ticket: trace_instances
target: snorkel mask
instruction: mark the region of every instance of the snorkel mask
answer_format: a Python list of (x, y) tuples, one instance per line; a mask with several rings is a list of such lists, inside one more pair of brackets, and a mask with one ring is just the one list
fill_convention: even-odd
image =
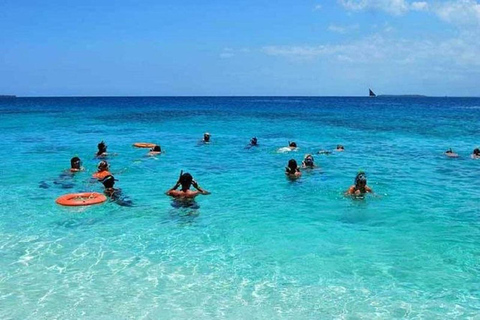
[(81, 159), (78, 157), (73, 157), (71, 160), (71, 167), (74, 168), (80, 168), (82, 163), (81, 164)]
[(355, 180), (355, 185), (360, 184), (358, 183), (362, 183), (366, 184), (367, 180), (367, 176), (366, 176), (365, 172), (359, 172), (356, 177)]
[(313, 166), (312, 165), (314, 164), (314, 160), (312, 156), (310, 155), (306, 157), (305, 157), (304, 161), (305, 165)]

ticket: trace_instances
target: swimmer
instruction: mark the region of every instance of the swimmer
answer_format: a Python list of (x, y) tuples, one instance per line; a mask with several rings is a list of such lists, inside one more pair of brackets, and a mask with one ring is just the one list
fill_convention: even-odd
[(332, 153), (331, 151), (325, 150), (321, 150), (317, 151), (317, 154), (323, 154), (328, 155)]
[[(178, 180), (174, 186), (166, 192), (166, 195), (170, 196), (177, 199), (192, 199), (201, 194), (207, 195), (211, 193), (201, 188), (198, 184), (193, 178), (191, 174), (187, 173), (183, 173), (182, 169)], [(196, 190), (196, 191), (189, 190), (192, 185)], [(181, 185), (181, 191), (176, 189)]]
[(368, 186), (367, 185), (367, 179), (366, 174), (362, 171), (360, 171), (355, 178), (354, 183), (345, 193), (345, 195), (360, 196), (362, 196), (367, 193), (373, 193), (373, 190)]
[(310, 154), (306, 154), (303, 161), (302, 162), (302, 168), (305, 168), (312, 169), (316, 167), (313, 156)]
[(249, 149), (252, 147), (258, 146), (258, 141), (256, 137), (254, 137), (250, 139), (250, 143), (244, 148)]
[(108, 197), (113, 197), (115, 193), (116, 193), (118, 189), (114, 188), (115, 181), (119, 181), (113, 177), (114, 176), (110, 174), (108, 175), (107, 175), (101, 179), (99, 179), (99, 183), (100, 182), (104, 185), (105, 189), (104, 191), (105, 195), (110, 196)]
[(84, 169), (81, 165), (81, 159), (79, 157), (75, 156), (76, 157), (71, 158), (71, 165), (70, 172), (79, 172), (84, 170)]
[(157, 155), (162, 153), (161, 147), (158, 145), (156, 145), (152, 148), (151, 148), (148, 154), (148, 155), (152, 156)]
[(204, 134), (202, 141), (204, 143), (209, 143), (210, 141), (210, 139), (211, 135), (207, 132), (205, 133)]
[(290, 161), (289, 159), (288, 166), (284, 168), (286, 169), (285, 173), (289, 179), (296, 179), (300, 177), (302, 173), (301, 174), (300, 168), (299, 168), (295, 159), (291, 159)]
[(128, 199), (122, 194), (122, 190), (117, 188), (114, 188), (115, 181), (119, 181), (116, 179), (111, 175), (108, 175), (103, 178), (99, 180), (104, 186), (105, 188), (103, 193), (113, 201), (122, 206), (131, 206), (133, 205), (132, 201)]
[(336, 149), (334, 150), (338, 152), (343, 152), (345, 150), (343, 145), (339, 145), (341, 144), (337, 145)]
[(277, 150), (277, 152), (282, 153), (293, 151), (296, 151), (297, 149), (297, 144), (294, 142), (290, 142), (289, 140), (287, 147), (282, 147)]
[(478, 147), (474, 149), (471, 156), (473, 160), (474, 159), (479, 159), (480, 157), (480, 150)]
[(101, 141), (97, 146), (98, 150), (96, 154), (96, 157), (102, 158), (100, 157), (106, 157), (108, 155), (107, 152), (107, 146), (104, 141)]
[(109, 167), (109, 163), (108, 165), (107, 161), (100, 161), (97, 167), (98, 168), (97, 172), (92, 175), (93, 178), (102, 179), (107, 176), (112, 174), (108, 171)]
[(451, 148), (450, 148), (444, 153), (447, 157), (456, 158), (460, 156), (457, 153), (453, 152)]

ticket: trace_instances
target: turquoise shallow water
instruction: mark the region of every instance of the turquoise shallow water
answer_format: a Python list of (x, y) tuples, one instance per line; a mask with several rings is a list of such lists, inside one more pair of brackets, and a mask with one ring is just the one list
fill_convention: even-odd
[[(480, 144), (480, 99), (444, 98), (22, 98), (0, 101), (0, 160), (2, 205), (0, 209), (0, 319), (213, 319), (381, 319), (400, 318), (433, 319), (477, 318), (480, 311), (480, 219), (478, 182), (480, 161), (469, 159), (473, 148)], [(54, 199), (65, 193), (103, 190), (89, 179), (99, 161), (92, 158), (101, 139), (107, 142), (109, 151), (118, 154), (108, 160), (121, 188), (136, 206), (126, 208), (111, 202), (89, 207), (66, 208), (55, 204)], [(197, 198), (198, 209), (175, 208), (164, 192), (174, 184), (181, 169), (189, 171), (211, 195)], [(296, 182), (287, 181), (282, 170), (291, 157), (300, 162), (305, 153), (334, 148), (339, 143), (345, 146), (346, 152), (315, 156), (320, 168), (306, 173)], [(362, 168), (377, 195), (355, 201), (342, 195)], [(86, 171), (71, 179), (59, 177), (73, 155), (81, 156)], [(167, 153), (157, 157), (145, 157), (146, 150), (131, 147), (137, 141), (158, 142)], [(297, 152), (277, 153), (289, 140), (298, 142)], [(205, 130), (212, 134), (211, 145), (196, 145)], [(259, 137), (259, 148), (243, 149), (253, 135)], [(461, 156), (450, 160), (442, 155), (449, 146)]]

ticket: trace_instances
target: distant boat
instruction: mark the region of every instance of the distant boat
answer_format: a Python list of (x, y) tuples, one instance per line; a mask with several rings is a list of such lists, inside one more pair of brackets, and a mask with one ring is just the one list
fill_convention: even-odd
[(369, 91), (369, 97), (376, 97), (376, 95), (370, 88)]

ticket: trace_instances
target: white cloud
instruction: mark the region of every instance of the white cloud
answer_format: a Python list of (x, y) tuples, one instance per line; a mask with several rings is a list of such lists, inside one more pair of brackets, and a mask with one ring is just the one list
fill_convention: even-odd
[(358, 11), (365, 10), (377, 10), (384, 11), (391, 14), (396, 15), (400, 15), (404, 14), (409, 11), (409, 4), (404, 0), (338, 0), (340, 4), (348, 10)]
[(358, 30), (359, 26), (358, 24), (346, 26), (335, 25), (333, 24), (328, 27), (329, 32), (330, 31), (336, 33), (342, 34), (346, 34), (352, 31)]
[(235, 55), (232, 53), (228, 53), (224, 52), (220, 54), (220, 58), (225, 59), (227, 59), (232, 57)]
[(236, 54), (234, 54), (234, 49), (232, 48), (224, 48), (222, 52), (220, 54), (220, 58), (225, 59), (231, 58), (232, 57)]
[(346, 33), (346, 29), (343, 27), (335, 25), (330, 25), (328, 28), (329, 31), (337, 33), (344, 34)]
[(348, 43), (336, 45), (302, 46), (269, 46), (262, 48), (262, 53), (272, 56), (281, 56), (296, 60), (309, 60), (320, 59), (335, 62), (335, 61), (357, 65), (369, 65), (374, 66), (385, 65), (401, 67), (422, 68), (427, 69), (434, 67), (447, 69), (454, 68), (480, 72), (480, 50), (480, 45), (476, 40), (475, 34), (462, 34), (461, 37), (441, 41), (394, 39), (388, 39), (380, 35), (374, 35), (363, 39)]
[(457, 0), (435, 5), (433, 10), (441, 19), (449, 23), (457, 25), (469, 25), (480, 26), (480, 3), (474, 0)]
[(317, 4), (314, 8), (314, 11), (317, 11), (322, 9), (322, 5), (321, 4)]
[(429, 7), (427, 2), (412, 2), (410, 6), (411, 10), (414, 11), (428, 11), (428, 9)]
[(453, 0), (440, 2), (438, 1), (417, 1), (409, 2), (405, 0), (337, 0), (345, 9), (352, 11), (358, 11), (369, 10), (382, 11), (394, 15), (402, 15), (412, 11), (419, 11), (432, 12), (442, 20), (458, 27), (473, 26), (477, 27), (480, 26), (480, 3), (476, 0)]

